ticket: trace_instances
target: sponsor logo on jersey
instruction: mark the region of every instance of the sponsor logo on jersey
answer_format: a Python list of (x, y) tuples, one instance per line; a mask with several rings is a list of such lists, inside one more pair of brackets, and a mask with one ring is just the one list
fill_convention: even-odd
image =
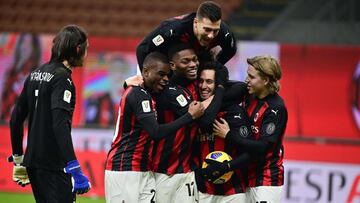
[(64, 92), (63, 99), (65, 102), (70, 103), (72, 94), (71, 93), (69, 90), (65, 90)]
[(176, 99), (181, 107), (183, 107), (187, 105), (188, 103), (185, 97), (183, 97), (185, 96), (181, 94), (181, 96), (180, 94), (177, 98), (176, 96)]
[(161, 45), (164, 41), (164, 38), (160, 35), (158, 35), (152, 39), (152, 42), (157, 46)]
[(149, 100), (144, 100), (146, 101), (142, 101), (142, 106), (143, 112), (145, 112), (146, 113), (151, 111), (150, 103)]

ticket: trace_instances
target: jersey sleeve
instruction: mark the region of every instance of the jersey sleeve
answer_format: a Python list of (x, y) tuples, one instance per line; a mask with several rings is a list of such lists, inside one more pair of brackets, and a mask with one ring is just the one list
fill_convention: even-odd
[(166, 49), (169, 43), (171, 42), (174, 35), (174, 27), (175, 25), (173, 21), (164, 21), (164, 22), (144, 38), (141, 43), (137, 46), (136, 51), (137, 60), (141, 71), (142, 71), (143, 65), (144, 60), (147, 55), (152, 52), (157, 51), (167, 54), (167, 53)]
[(138, 118), (139, 119), (144, 118), (150, 116), (154, 116), (155, 118), (155, 113), (152, 101), (152, 99), (149, 93), (142, 89), (138, 88), (133, 88), (131, 93), (127, 98), (127, 100), (132, 108), (137, 119)]
[(28, 114), (28, 109), (27, 88), (28, 82), (29, 80), (29, 76), (25, 81), (23, 89), (19, 97), (18, 98), (13, 110), (12, 113), (10, 121), (10, 127), (11, 141), (13, 153), (19, 155), (23, 154), (23, 152), (22, 145), (24, 132), (23, 131), (23, 124)]
[(64, 72), (60, 72), (55, 75), (52, 81), (51, 105), (51, 109), (53, 109), (58, 108), (63, 109), (69, 112), (73, 111), (74, 105), (75, 107), (75, 88), (72, 80), (70, 76), (71, 75)]
[(230, 30), (228, 26), (223, 22), (221, 24), (219, 36), (219, 45), (221, 46), (221, 50), (219, 54), (217, 56), (218, 61), (223, 64), (225, 64), (235, 55), (237, 50), (237, 46), (236, 39), (234, 35)]
[(171, 87), (167, 87), (166, 91), (165, 89), (162, 96), (162, 97), (166, 102), (169, 109), (177, 116), (181, 116), (187, 113), (188, 111), (189, 104), (193, 101), (190, 95), (188, 95), (185, 91), (185, 90), (180, 87), (175, 87), (177, 88)]
[(267, 111), (264, 117), (263, 123), (261, 127), (261, 138), (264, 139), (268, 140), (269, 142), (276, 143), (285, 131), (286, 127), (287, 119), (287, 111), (285, 107), (283, 106), (277, 106), (279, 107), (269, 108)]

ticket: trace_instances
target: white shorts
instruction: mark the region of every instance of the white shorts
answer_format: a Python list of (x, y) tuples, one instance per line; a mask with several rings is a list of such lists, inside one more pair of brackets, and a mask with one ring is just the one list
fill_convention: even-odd
[(121, 202), (130, 203), (147, 203), (155, 201), (155, 181), (154, 177), (153, 172), (148, 172), (126, 171), (113, 171), (105, 170), (105, 197), (107, 203), (123, 203)]
[(213, 195), (199, 192), (199, 203), (225, 203), (223, 202), (230, 203), (246, 203), (246, 197), (245, 193), (240, 193), (232, 195), (222, 196), (224, 195)]
[(255, 202), (262, 203), (279, 203), (281, 199), (281, 195), (282, 187), (284, 186), (259, 186), (257, 187), (251, 187), (246, 189), (246, 198), (249, 203), (257, 203)]
[(188, 203), (197, 202), (196, 200), (198, 196), (197, 188), (195, 182), (194, 172), (189, 172), (191, 173), (187, 173), (175, 174), (170, 176), (165, 174), (159, 173), (154, 173), (155, 177), (156, 187), (156, 203)]

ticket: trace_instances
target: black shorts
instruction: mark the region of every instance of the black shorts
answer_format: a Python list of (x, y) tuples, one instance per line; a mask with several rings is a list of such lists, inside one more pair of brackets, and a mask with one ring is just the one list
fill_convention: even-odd
[(65, 174), (62, 170), (57, 171), (53, 171), (44, 169), (34, 168), (27, 168), (27, 170), (30, 181), (35, 199), (37, 203), (73, 203), (76, 199), (76, 195), (72, 193), (72, 189), (71, 176), (70, 174)]

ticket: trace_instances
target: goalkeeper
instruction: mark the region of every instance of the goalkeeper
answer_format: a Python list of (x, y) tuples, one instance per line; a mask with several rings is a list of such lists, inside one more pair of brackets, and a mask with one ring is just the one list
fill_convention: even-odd
[[(75, 88), (71, 76), (73, 68), (82, 66), (85, 57), (87, 53), (88, 42), (86, 32), (81, 28), (75, 25), (67, 25), (54, 37), (51, 53), (51, 58), (49, 62), (41, 66), (35, 70), (26, 78), (23, 89), (13, 110), (10, 123), (12, 149), (13, 153), (9, 160), (14, 162), (13, 176), (13, 180), (22, 186), (31, 184), (33, 192), (36, 202), (66, 203), (75, 202), (76, 194), (83, 194), (90, 190), (90, 184), (87, 177), (81, 171), (80, 166), (76, 158), (71, 138), (71, 128), (72, 116), (75, 105)], [(28, 119), (28, 128), (27, 147), (24, 154), (22, 144), (23, 140), (23, 127), (25, 119)]]

